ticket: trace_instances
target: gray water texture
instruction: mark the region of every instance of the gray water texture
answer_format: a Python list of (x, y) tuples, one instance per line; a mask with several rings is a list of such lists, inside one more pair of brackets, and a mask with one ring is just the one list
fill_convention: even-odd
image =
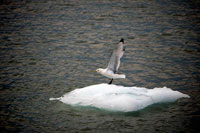
[[(153, 133), (158, 132), (162, 133), (195, 132), (199, 131), (200, 115), (200, 2), (196, 0), (82, 0), (42, 0), (38, 1), (30, 0), (5, 0), (0, 2), (0, 127), (2, 132), (7, 132), (11, 131), (16, 132), (140, 132)], [(125, 43), (126, 51), (121, 61), (119, 72), (126, 74), (127, 78), (123, 79), (114, 80), (114, 84), (126, 86), (133, 86), (151, 88), (166, 86), (174, 90), (180, 91), (191, 96), (191, 99), (180, 99), (174, 103), (154, 105), (142, 110), (135, 112), (124, 113), (120, 112), (109, 112), (104, 110), (87, 107), (73, 107), (57, 101), (49, 101), (49, 97), (59, 97), (77, 88), (81, 88), (87, 86), (102, 83), (108, 83), (110, 80), (92, 71), (100, 67), (106, 67), (113, 49), (122, 37), (125, 39)]]

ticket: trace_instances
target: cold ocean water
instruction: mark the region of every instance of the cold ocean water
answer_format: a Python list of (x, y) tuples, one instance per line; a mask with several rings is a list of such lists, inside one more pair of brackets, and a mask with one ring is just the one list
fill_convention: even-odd
[[(17, 132), (126, 132), (153, 132), (168, 133), (185, 132), (187, 133), (199, 131), (200, 115), (200, 7), (200, 2), (193, 0), (118, 0), (114, 1), (108, 0), (43, 0), (39, 1), (27, 0), (13, 1), (9, 0), (1, 1), (0, 10), (0, 118), (0, 125), (1, 131), (6, 132), (12, 131)], [(136, 111), (112, 111), (100, 108), (89, 106), (74, 106), (57, 101), (48, 100), (53, 97), (60, 97), (77, 89), (93, 85), (110, 82), (110, 80), (92, 71), (100, 67), (106, 67), (113, 49), (122, 37), (125, 39), (126, 52), (121, 60), (121, 64), (119, 72), (126, 74), (127, 79), (118, 79), (113, 81), (113, 84), (126, 87), (139, 87), (151, 89), (158, 87), (160, 88), (167, 87), (190, 96), (190, 98), (182, 98), (172, 102), (158, 103)]]

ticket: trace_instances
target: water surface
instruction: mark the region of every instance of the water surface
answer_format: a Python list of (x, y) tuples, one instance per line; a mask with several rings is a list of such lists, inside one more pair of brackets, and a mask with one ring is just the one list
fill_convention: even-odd
[[(200, 2), (193, 0), (189, 1), (185, 0), (171, 0), (167, 1), (155, 0), (151, 1), (145, 0), (129, 0), (121, 1), (97, 0), (81, 1), (75, 0), (71, 1), (63, 0), (31, 1), (2, 1), (0, 7), (0, 102), (0, 126), (3, 131), (34, 132), (78, 132), (85, 131), (92, 132), (97, 131), (108, 132), (194, 132), (199, 129), (198, 124), (200, 120), (200, 56)], [(119, 41), (122, 37), (125, 39), (126, 53), (121, 61), (120, 72), (126, 74), (127, 78), (123, 79), (115, 80), (114, 84), (126, 86), (134, 86), (150, 88), (161, 87), (166, 86), (190, 95), (191, 99), (181, 99), (174, 103), (170, 104), (162, 104), (154, 105), (140, 111), (127, 113), (113, 112), (109, 112), (92, 108), (73, 107), (59, 102), (49, 101), (49, 97), (58, 97), (77, 88), (81, 88), (90, 85), (110, 82), (107, 78), (92, 72), (99, 67), (106, 67), (113, 48)]]

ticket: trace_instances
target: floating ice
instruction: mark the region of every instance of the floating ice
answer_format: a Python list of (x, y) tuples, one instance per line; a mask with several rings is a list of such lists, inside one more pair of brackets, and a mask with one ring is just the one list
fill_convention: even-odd
[(98, 85), (93, 85), (78, 89), (76, 89), (70, 92), (59, 98), (50, 98), (50, 100), (58, 100), (64, 103), (72, 105), (83, 106), (89, 106), (107, 110), (112, 111), (128, 112), (132, 111), (136, 111), (144, 108), (152, 104), (158, 103), (169, 102), (173, 102), (182, 97), (189, 98), (189, 96), (180, 92), (171, 90), (172, 89), (164, 87), (162, 88), (157, 88), (151, 89), (136, 87), (127, 87), (114, 85), (102, 84), (96, 84)]

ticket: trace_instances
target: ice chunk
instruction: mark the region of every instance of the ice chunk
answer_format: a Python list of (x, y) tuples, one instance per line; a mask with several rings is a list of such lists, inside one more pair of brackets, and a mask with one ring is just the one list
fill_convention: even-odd
[(150, 89), (137, 87), (127, 87), (114, 85), (102, 84), (96, 84), (98, 85), (93, 85), (78, 89), (76, 89), (66, 94), (59, 98), (50, 98), (50, 100), (58, 100), (64, 103), (72, 105), (83, 106), (89, 106), (107, 110), (112, 111), (128, 112), (132, 111), (136, 111), (144, 108), (152, 104), (158, 103), (171, 102), (175, 101), (180, 98), (185, 97), (185, 98), (189, 98), (189, 96), (180, 92), (172, 90), (172, 89), (166, 87)]

